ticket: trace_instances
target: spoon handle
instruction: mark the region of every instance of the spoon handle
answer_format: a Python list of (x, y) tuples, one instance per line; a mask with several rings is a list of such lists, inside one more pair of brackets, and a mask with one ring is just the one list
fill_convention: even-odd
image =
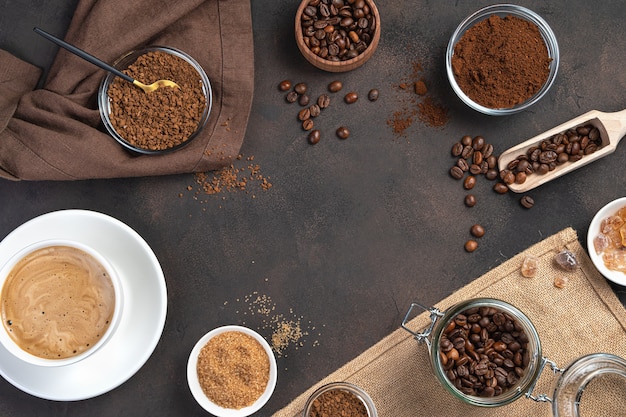
[(32, 30), (38, 34), (61, 47), (76, 55), (101, 68), (112, 73), (121, 78), (132, 83), (136, 80), (103, 61), (88, 53), (56, 37), (37, 27)]

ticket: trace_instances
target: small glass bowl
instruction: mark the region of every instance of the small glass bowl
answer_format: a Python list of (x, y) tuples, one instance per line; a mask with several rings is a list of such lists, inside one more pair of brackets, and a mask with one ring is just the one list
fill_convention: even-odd
[[(446, 69), (449, 81), (456, 95), (469, 107), (484, 114), (497, 116), (510, 115), (523, 111), (537, 102), (548, 92), (556, 77), (559, 65), (559, 49), (555, 34), (545, 20), (533, 11), (514, 4), (495, 4), (481, 9), (472, 14), (462, 21), (453, 34), (448, 44), (446, 52)], [(452, 60), (455, 46), (467, 30), (479, 22), (488, 18), (494, 14), (500, 17), (513, 16), (529, 21), (537, 26), (539, 30), (547, 48), (548, 55), (552, 60), (550, 64), (550, 71), (545, 83), (537, 93), (522, 103), (510, 108), (489, 108), (477, 103), (468, 97), (459, 86), (453, 73)]]
[(378, 415), (374, 404), (370, 396), (361, 388), (349, 382), (334, 382), (322, 386), (315, 391), (309, 398), (306, 403), (304, 408), (303, 417), (309, 417), (315, 400), (324, 393), (335, 390), (345, 391), (354, 395), (363, 403), (367, 411), (369, 417), (377, 417)]
[(116, 77), (113, 73), (108, 73), (101, 83), (99, 88), (98, 97), (98, 103), (100, 115), (104, 126), (108, 133), (119, 143), (125, 148), (131, 151), (142, 154), (165, 154), (181, 148), (190, 143), (202, 130), (208, 121), (212, 106), (212, 88), (208, 77), (198, 62), (186, 53), (172, 47), (158, 46), (151, 46), (146, 48), (129, 52), (116, 60), (113, 65), (116, 69), (124, 70), (135, 62), (140, 56), (150, 52), (158, 51), (174, 55), (184, 60), (194, 67), (198, 73), (202, 81), (202, 85), (206, 104), (196, 130), (183, 142), (175, 146), (165, 149), (159, 150), (155, 150), (138, 147), (130, 143), (119, 134), (112, 125), (110, 118), (110, 100), (108, 96), (108, 89)]
[(603, 220), (614, 214), (620, 209), (626, 206), (626, 196), (615, 200), (607, 204), (596, 213), (591, 222), (588, 230), (587, 243), (589, 256), (597, 270), (607, 279), (619, 285), (626, 286), (626, 274), (622, 272), (609, 269), (605, 264), (601, 254), (598, 254), (595, 249), (594, 240), (600, 232), (600, 227)]

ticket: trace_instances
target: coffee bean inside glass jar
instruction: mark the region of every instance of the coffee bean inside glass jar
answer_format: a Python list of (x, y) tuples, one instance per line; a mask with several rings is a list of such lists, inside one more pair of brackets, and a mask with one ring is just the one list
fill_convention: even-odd
[(303, 12), (300, 21), (304, 43), (313, 53), (321, 58), (331, 61), (343, 61), (355, 58), (366, 50), (374, 36), (376, 29), (376, 20), (367, 2), (363, 0), (310, 0)]
[(472, 307), (455, 316), (446, 327), (439, 344), (439, 357), (447, 378), (458, 390), (467, 395), (486, 397), (498, 396), (515, 386), (524, 375), (529, 362), (529, 340), (521, 324), (509, 314), (494, 307)]

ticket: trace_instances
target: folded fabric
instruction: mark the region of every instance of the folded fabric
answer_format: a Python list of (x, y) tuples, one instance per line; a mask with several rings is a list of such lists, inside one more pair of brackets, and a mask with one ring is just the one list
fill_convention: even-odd
[(97, 104), (97, 92), (105, 71), (64, 50), (60, 49), (42, 87), (34, 90), (42, 70), (17, 58), (6, 51), (0, 50), (0, 177), (15, 180), (68, 180), (163, 175), (215, 170), (229, 163), (238, 153), (244, 138), (252, 101), (254, 82), (254, 62), (250, 0), (139, 0), (130, 2), (126, 0), (80, 0), (64, 40), (110, 63), (127, 52), (151, 45), (169, 46), (182, 50), (198, 61), (209, 77), (213, 92), (213, 106), (208, 122), (201, 134), (185, 147), (164, 155), (141, 155), (127, 151), (105, 132), (101, 124)]

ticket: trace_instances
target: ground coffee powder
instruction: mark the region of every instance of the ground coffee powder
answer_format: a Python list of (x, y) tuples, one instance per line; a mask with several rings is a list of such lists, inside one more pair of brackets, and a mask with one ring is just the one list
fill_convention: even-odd
[(174, 55), (158, 51), (143, 54), (123, 72), (145, 84), (150, 84), (161, 79), (167, 79), (175, 82), (182, 88), (178, 89), (168, 87), (160, 88), (153, 92), (147, 93), (126, 81), (116, 78), (110, 86), (108, 92), (111, 110), (110, 115), (111, 123), (118, 134), (134, 147), (150, 150), (163, 150), (177, 146), (186, 141), (197, 129), (206, 105), (200, 74), (186, 61)]
[(548, 55), (547, 48), (536, 25), (523, 19), (513, 16), (500, 17), (495, 14), (468, 29), (455, 46), (452, 61), (452, 67), (456, 81), (463, 92), (472, 100), (488, 108), (510, 108), (522, 103), (537, 93), (548, 78), (551, 59)]

